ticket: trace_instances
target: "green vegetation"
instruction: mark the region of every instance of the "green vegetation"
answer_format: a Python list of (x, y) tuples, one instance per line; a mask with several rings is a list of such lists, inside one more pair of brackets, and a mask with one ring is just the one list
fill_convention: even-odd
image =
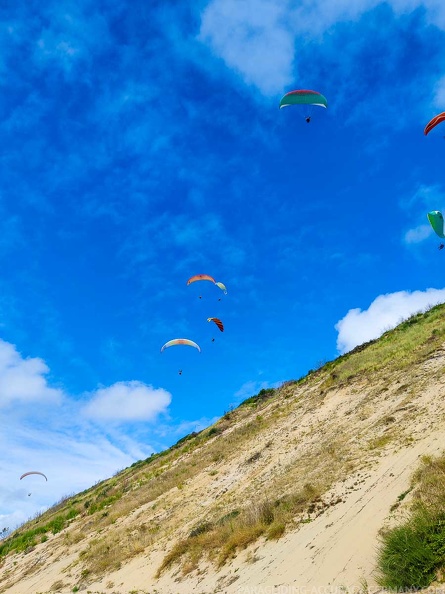
[(22, 552), (27, 551), (38, 544), (37, 536), (41, 534), (40, 543), (47, 541), (46, 533), (57, 534), (66, 527), (69, 520), (74, 518), (79, 513), (77, 509), (72, 508), (65, 514), (58, 515), (45, 524), (29, 530), (25, 531), (18, 530), (0, 545), (0, 558), (11, 552)]
[(145, 549), (153, 540), (154, 529), (145, 524), (142, 524), (131, 529), (120, 529), (112, 534), (108, 534), (101, 538), (93, 539), (88, 546), (80, 554), (80, 559), (84, 565), (82, 572), (82, 577), (84, 578), (90, 575), (101, 575), (108, 571), (118, 570), (121, 567), (123, 562), (138, 554), (142, 553)]
[[(424, 458), (421, 467), (415, 474), (413, 478), (414, 493), (411, 508), (411, 515), (405, 523), (383, 534), (381, 547), (378, 557), (378, 584), (384, 588), (401, 591), (411, 589), (424, 588), (428, 586), (439, 577), (445, 566), (445, 500), (443, 496), (445, 489), (445, 455), (434, 460), (430, 458)], [(401, 494), (398, 499), (402, 500), (408, 492)]]
[(325, 381), (324, 387), (328, 387), (336, 383), (348, 381), (357, 376), (384, 370), (388, 374), (394, 371), (402, 371), (428, 358), (444, 340), (445, 330), (444, 305), (438, 305), (423, 313), (415, 314), (394, 329), (386, 332), (378, 340), (374, 340), (359, 346), (325, 365), (316, 373), (330, 371), (330, 375)]
[(240, 407), (247, 406), (257, 405), (260, 403), (264, 402), (272, 397), (276, 393), (276, 389), (270, 388), (268, 389), (263, 389), (256, 395), (246, 399), (239, 405)]

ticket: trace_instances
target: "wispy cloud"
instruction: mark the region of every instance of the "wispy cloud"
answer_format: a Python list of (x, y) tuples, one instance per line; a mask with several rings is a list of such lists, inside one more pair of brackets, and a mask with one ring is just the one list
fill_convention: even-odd
[(273, 95), (291, 82), (294, 51), (294, 37), (288, 23), (289, 5), (288, 1), (262, 0), (213, 0), (203, 12), (200, 33), (198, 39), (204, 43), (208, 43), (216, 55), (220, 56), (228, 66), (236, 71), (246, 83), (255, 85), (266, 95)]
[(0, 407), (6, 407), (14, 403), (19, 402), (23, 404), (34, 402), (44, 404), (60, 404), (62, 397), (62, 391), (49, 386), (45, 377), (49, 370), (47, 366), (41, 358), (31, 358), (23, 359), (16, 347), (0, 339)]
[(432, 235), (432, 228), (428, 225), (420, 225), (407, 231), (404, 236), (404, 240), (406, 244), (415, 244), (423, 242), (426, 239)]
[(244, 400), (253, 396), (259, 393), (263, 389), (275, 388), (282, 384), (281, 380), (280, 382), (259, 381), (247, 381), (234, 393), (235, 401), (236, 405), (237, 405)]
[[(401, 200), (400, 204), (406, 216), (412, 220), (418, 221), (420, 220), (427, 221), (427, 212), (434, 210), (442, 210), (445, 205), (445, 194), (442, 188), (438, 185), (430, 185), (420, 184), (414, 193), (410, 196)], [(420, 244), (433, 234), (431, 226), (426, 221), (426, 223), (415, 226), (405, 231), (403, 235), (403, 240), (405, 244), (410, 245)]]
[(434, 93), (434, 103), (438, 110), (443, 111), (445, 110), (445, 74), (437, 82), (435, 86)]
[(424, 291), (416, 291), (412, 292), (404, 291), (378, 296), (365, 311), (358, 308), (350, 309), (346, 315), (336, 323), (335, 328), (338, 332), (337, 347), (340, 352), (344, 353), (365, 342), (379, 337), (384, 332), (394, 327), (409, 316), (438, 304), (445, 302), (445, 289), (431, 289)]

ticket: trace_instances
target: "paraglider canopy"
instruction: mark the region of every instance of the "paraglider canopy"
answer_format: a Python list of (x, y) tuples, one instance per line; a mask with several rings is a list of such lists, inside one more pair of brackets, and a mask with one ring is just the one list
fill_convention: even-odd
[(322, 107), (327, 108), (327, 99), (320, 93), (316, 91), (310, 90), (295, 90), (287, 93), (283, 96), (280, 102), (280, 109), (287, 106), (294, 105), (316, 105)]
[(31, 471), (24, 473), (21, 477), (20, 475), (20, 480), (21, 480), (25, 477), (31, 475), (40, 475), (44, 477), (46, 481), (48, 480), (46, 476), (46, 475), (41, 472), (37, 471)]
[(431, 211), (427, 213), (427, 217), (433, 229), (437, 235), (441, 238), (445, 238), (444, 231), (444, 219), (442, 213), (439, 211)]
[(213, 322), (212, 321), (217, 325), (221, 332), (225, 331), (224, 330), (224, 328), (223, 324), (220, 319), (214, 317), (210, 317), (206, 320), (209, 322)]
[(188, 285), (189, 285), (194, 282), (199, 281), (206, 280), (211, 282), (216, 285), (214, 278), (209, 275), (203, 274), (197, 274), (188, 279), (187, 284)]
[(225, 285), (221, 282), (215, 282), (216, 286), (217, 286), (223, 291), (225, 295), (227, 294), (227, 290)]
[(442, 112), (431, 119), (426, 126), (424, 130), (424, 134), (426, 135), (436, 126), (440, 123), (444, 121), (445, 121), (445, 112)]
[(201, 352), (199, 345), (195, 342), (191, 340), (182, 338), (178, 338), (169, 341), (162, 346), (161, 349), (161, 353), (167, 348), (172, 347), (170, 346), (182, 345), (191, 346), (195, 348), (200, 352)]

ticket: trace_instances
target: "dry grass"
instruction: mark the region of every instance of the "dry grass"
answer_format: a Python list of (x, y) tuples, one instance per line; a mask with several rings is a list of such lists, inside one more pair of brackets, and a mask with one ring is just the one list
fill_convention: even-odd
[(119, 569), (124, 562), (133, 557), (143, 552), (149, 545), (153, 543), (153, 535), (146, 523), (131, 529), (120, 529), (92, 541), (87, 548), (80, 553), (79, 559), (82, 563), (84, 575), (102, 575), (109, 571)]
[(261, 536), (271, 539), (278, 538), (284, 534), (286, 525), (298, 514), (315, 509), (317, 503), (321, 502), (320, 489), (307, 483), (301, 490), (275, 500), (265, 499), (257, 503), (249, 505), (240, 512), (229, 513), (214, 522), (208, 522), (199, 525), (192, 530), (188, 537), (179, 541), (165, 557), (157, 573), (158, 577), (176, 562), (182, 561), (183, 572), (189, 572), (197, 567), (200, 561), (204, 556), (221, 566), (238, 552), (257, 540)]
[(412, 506), (413, 510), (424, 508), (435, 511), (433, 513), (445, 513), (445, 455), (437, 458), (423, 457), (421, 467), (413, 474), (413, 486), (416, 486), (413, 496), (413, 501)]

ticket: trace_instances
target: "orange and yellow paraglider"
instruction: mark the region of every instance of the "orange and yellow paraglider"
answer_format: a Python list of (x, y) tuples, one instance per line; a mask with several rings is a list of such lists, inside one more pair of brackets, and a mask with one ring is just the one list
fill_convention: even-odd
[(189, 285), (194, 282), (198, 281), (202, 281), (206, 280), (212, 282), (213, 284), (217, 284), (214, 278), (209, 275), (205, 274), (197, 274), (188, 279), (187, 284), (188, 285)]

